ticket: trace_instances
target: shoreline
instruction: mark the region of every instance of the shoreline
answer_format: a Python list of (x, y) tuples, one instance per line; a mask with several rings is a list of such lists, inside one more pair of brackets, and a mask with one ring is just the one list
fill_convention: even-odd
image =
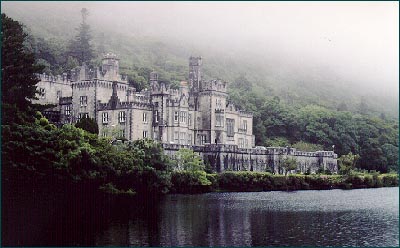
[(398, 187), (399, 174), (390, 174), (364, 173), (349, 175), (331, 175), (315, 174), (311, 175), (293, 174), (287, 176), (283, 175), (274, 175), (269, 173), (259, 172), (225, 172), (218, 174), (207, 174), (207, 179), (212, 183), (209, 185), (194, 184), (192, 179), (186, 174), (182, 174), (178, 184), (174, 184), (169, 193), (181, 193), (186, 194), (216, 192), (257, 192), (280, 191), (313, 190), (322, 190), (341, 189), (345, 190), (367, 188)]

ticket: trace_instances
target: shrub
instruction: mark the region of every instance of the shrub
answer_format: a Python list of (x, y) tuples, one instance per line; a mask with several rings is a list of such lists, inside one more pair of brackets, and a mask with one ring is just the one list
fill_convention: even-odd
[(211, 191), (211, 186), (212, 184), (210, 180), (208, 180), (207, 175), (204, 171), (174, 171), (171, 176), (172, 192), (177, 193), (198, 193)]
[(384, 174), (379, 177), (382, 179), (382, 184), (385, 188), (386, 187), (398, 186), (398, 175), (396, 174)]

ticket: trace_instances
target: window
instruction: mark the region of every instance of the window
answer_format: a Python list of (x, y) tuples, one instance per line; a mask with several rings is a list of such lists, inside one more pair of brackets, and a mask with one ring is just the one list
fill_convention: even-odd
[(147, 138), (148, 136), (148, 131), (143, 131), (143, 138)]
[(180, 134), (180, 144), (184, 145), (185, 143), (186, 137), (186, 133), (182, 132)]
[(65, 109), (64, 112), (66, 116), (70, 116), (71, 114), (71, 106), (69, 105), (65, 105)]
[(217, 110), (221, 110), (222, 108), (222, 103), (221, 99), (216, 99), (216, 108)]
[(188, 140), (187, 138), (188, 145), (191, 145), (192, 143), (192, 134), (188, 134)]
[(182, 123), (186, 123), (187, 113), (184, 111), (179, 112), (181, 113), (180, 118), (180, 122)]
[(238, 143), (239, 148), (243, 148), (244, 146), (244, 139), (243, 138), (239, 138), (238, 140), (239, 144)]
[(143, 123), (147, 123), (147, 113), (145, 112), (143, 112)]
[(120, 131), (119, 129), (118, 136), (120, 138), (125, 138), (125, 131), (126, 130), (122, 129)]
[(58, 100), (62, 97), (61, 92), (62, 91), (57, 91), (57, 100)]
[(106, 124), (110, 121), (109, 120), (108, 112), (103, 112), (102, 115), (102, 123), (104, 124)]
[(197, 123), (197, 128), (199, 128), (200, 130), (201, 126), (201, 118), (199, 117), (197, 117), (197, 121), (196, 125)]
[(178, 122), (179, 118), (179, 113), (180, 112), (176, 111), (174, 113), (174, 122)]
[(158, 140), (158, 132), (156, 131), (154, 131), (153, 135), (153, 139)]
[(159, 119), (158, 112), (158, 110), (155, 110), (154, 117), (155, 117), (154, 120), (155, 118), (155, 123), (158, 123)]
[(89, 118), (89, 117), (88, 113), (79, 113), (78, 117), (78, 121), (79, 120), (83, 118)]
[(179, 132), (175, 131), (174, 134), (174, 143), (178, 144), (179, 142)]
[(40, 98), (44, 99), (46, 96), (46, 90), (43, 88), (39, 88), (39, 94)]
[(248, 139), (245, 139), (245, 148), (248, 148)]
[(188, 116), (188, 125), (191, 126), (192, 124), (192, 114), (189, 113)]
[(226, 120), (227, 132), (227, 136), (229, 137), (233, 137), (234, 135), (234, 119), (228, 118)]
[(201, 135), (200, 139), (201, 137), (200, 144), (203, 145), (206, 143), (206, 135)]
[(80, 96), (80, 106), (87, 106), (87, 96)]
[(119, 124), (120, 123), (125, 123), (126, 119), (126, 112), (124, 111), (120, 111), (118, 115)]
[(216, 122), (215, 126), (218, 127), (223, 127), (223, 115), (219, 114), (216, 114)]
[(107, 137), (107, 131), (105, 130), (103, 131), (102, 132), (102, 137)]
[(247, 120), (243, 120), (243, 130), (247, 131)]

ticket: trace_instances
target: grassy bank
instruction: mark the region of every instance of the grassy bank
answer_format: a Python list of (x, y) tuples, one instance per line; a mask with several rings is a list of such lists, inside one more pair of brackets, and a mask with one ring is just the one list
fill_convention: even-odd
[(194, 181), (190, 175), (186, 174), (179, 174), (179, 185), (172, 182), (174, 186), (171, 192), (176, 193), (195, 193), (220, 191), (247, 192), (262, 191), (285, 190), (314, 190), (337, 189), (347, 189), (368, 188), (389, 187), (398, 186), (398, 174), (377, 174), (379, 173), (370, 174), (362, 173), (350, 175), (305, 175), (295, 174), (287, 176), (261, 172), (225, 172), (218, 174), (207, 174), (206, 177), (210, 183), (207, 185), (202, 185), (198, 182)]

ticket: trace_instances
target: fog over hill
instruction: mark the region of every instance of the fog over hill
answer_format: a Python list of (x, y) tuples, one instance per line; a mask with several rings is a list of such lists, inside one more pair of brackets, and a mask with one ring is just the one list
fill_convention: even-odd
[(94, 41), (98, 44), (101, 36), (107, 48), (115, 51), (122, 59), (121, 64), (154, 67), (168, 67), (168, 61), (174, 61), (173, 66), (181, 67), (186, 70), (187, 58), (191, 55), (200, 55), (204, 57), (205, 73), (210, 77), (219, 77), (231, 81), (243, 74), (264, 94), (276, 94), (284, 98), (290, 91), (290, 97), (304, 98), (308, 102), (318, 104), (321, 100), (328, 101), (331, 106), (344, 101), (358, 102), (364, 96), (377, 112), (386, 112), (394, 117), (398, 115), (399, 69), (399, 15), (397, 2), (318, 2), (314, 3), (290, 2), (35, 2), (1, 2), (2, 12), (23, 23), (34, 36), (55, 39), (66, 42), (73, 37), (81, 20), (80, 10), (84, 7), (89, 10), (88, 22), (92, 28)]

